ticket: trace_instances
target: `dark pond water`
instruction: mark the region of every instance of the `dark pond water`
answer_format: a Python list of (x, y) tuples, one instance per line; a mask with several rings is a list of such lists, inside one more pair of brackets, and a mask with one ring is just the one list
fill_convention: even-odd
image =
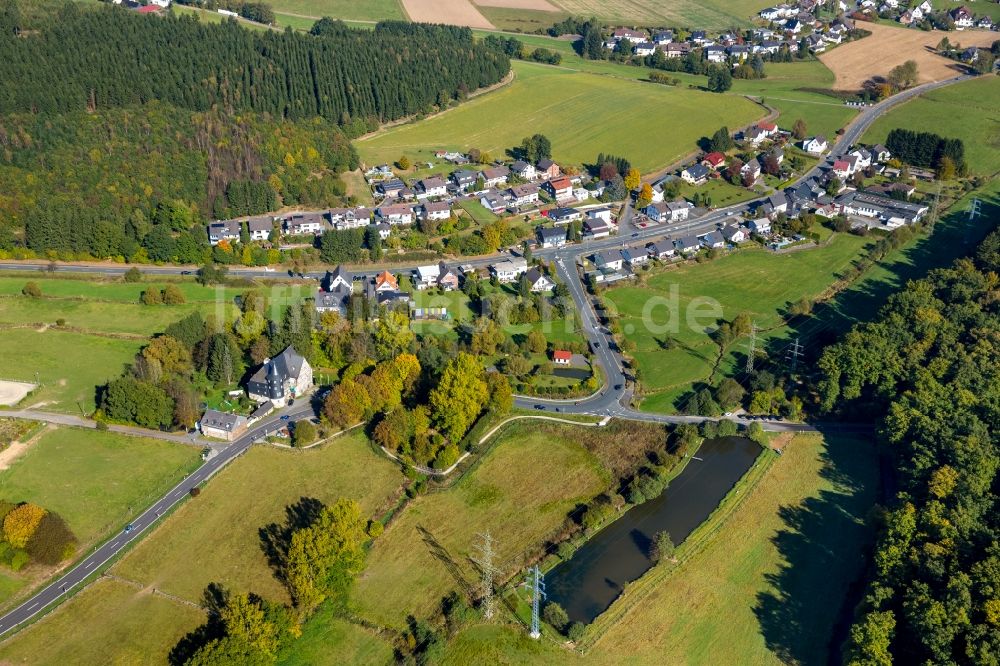
[(583, 368), (554, 368), (552, 371), (552, 375), (567, 378), (581, 380), (587, 380), (591, 375), (591, 371)]
[(726, 437), (705, 441), (687, 466), (659, 497), (626, 511), (622, 516), (595, 535), (575, 553), (571, 559), (561, 563), (546, 575), (545, 579), (549, 600), (561, 605), (572, 620), (588, 623), (608, 608), (621, 592), (625, 584), (641, 577), (653, 564), (648, 555), (651, 542), (658, 531), (668, 531), (675, 544), (679, 544), (710, 515), (727, 493), (749, 469), (761, 451), (760, 446), (746, 438)]

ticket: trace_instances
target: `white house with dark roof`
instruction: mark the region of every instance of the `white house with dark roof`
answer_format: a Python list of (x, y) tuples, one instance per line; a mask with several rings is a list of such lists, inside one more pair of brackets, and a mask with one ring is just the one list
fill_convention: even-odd
[(829, 145), (825, 137), (821, 135), (816, 136), (805, 140), (802, 146), (804, 151), (814, 155), (818, 155), (828, 150)]
[(504, 165), (492, 168), (484, 169), (481, 173), (484, 183), (487, 188), (492, 188), (506, 183), (510, 174), (510, 169)]
[(542, 248), (555, 248), (565, 246), (567, 242), (567, 235), (565, 227), (538, 227), (536, 231), (539, 242)]
[(523, 184), (515, 185), (508, 190), (510, 200), (514, 206), (518, 207), (536, 204), (539, 200), (539, 188), (536, 184), (527, 183)]
[(251, 241), (268, 241), (272, 232), (274, 227), (272, 218), (268, 216), (260, 216), (247, 219), (247, 225), (250, 238)]
[(536, 169), (534, 165), (522, 160), (516, 160), (511, 166), (511, 172), (523, 179), (528, 180), (534, 180), (536, 177)]
[(446, 202), (427, 202), (421, 205), (421, 211), (423, 219), (439, 221), (449, 219), (451, 212), (450, 205)]
[(709, 170), (703, 165), (699, 163), (690, 166), (686, 168), (681, 172), (680, 177), (686, 182), (693, 185), (700, 185), (705, 183), (709, 174)]
[(508, 283), (515, 282), (522, 274), (526, 273), (528, 269), (526, 260), (522, 257), (512, 257), (510, 258), (490, 265), (490, 272), (501, 283)]
[(546, 276), (536, 267), (533, 267), (524, 274), (524, 278), (527, 282), (531, 291), (537, 293), (551, 290), (555, 286), (553, 281)]
[(442, 178), (435, 176), (420, 180), (417, 184), (416, 193), (417, 198), (422, 198), (441, 197), (447, 194), (447, 182)]
[(238, 220), (227, 220), (214, 222), (208, 225), (208, 233), (210, 244), (214, 246), (224, 240), (230, 242), (234, 242), (240, 240), (241, 230), (241, 226)]

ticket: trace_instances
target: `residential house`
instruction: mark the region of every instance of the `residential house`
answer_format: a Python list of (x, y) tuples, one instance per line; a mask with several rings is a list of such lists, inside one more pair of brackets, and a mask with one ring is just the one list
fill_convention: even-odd
[(974, 27), (975, 23), (973, 15), (971, 11), (964, 5), (950, 11), (949, 15), (954, 23), (956, 30), (962, 30)]
[(606, 207), (602, 207), (598, 208), (587, 210), (586, 216), (588, 220), (596, 219), (604, 222), (610, 226), (612, 222), (612, 212), (610, 208)]
[(296, 213), (284, 218), (284, 225), (286, 232), (290, 235), (318, 235), (322, 233), (326, 226), (325, 214), (321, 213)]
[(480, 175), (478, 171), (468, 170), (457, 170), (451, 174), (451, 179), (459, 190), (464, 191), (474, 186)]
[(491, 265), (490, 271), (497, 279), (501, 283), (510, 283), (514, 282), (523, 274), (528, 271), (527, 262), (523, 257), (514, 257)]
[(689, 255), (697, 252), (701, 247), (701, 241), (696, 237), (692, 236), (688, 236), (677, 240), (674, 242), (676, 250), (682, 254)]
[(394, 174), (391, 168), (388, 164), (382, 164), (370, 168), (365, 172), (365, 176), (371, 180), (379, 180), (391, 178), (395, 175)]
[(595, 266), (599, 269), (605, 272), (615, 272), (622, 271), (624, 260), (621, 250), (615, 249), (609, 249), (595, 254), (593, 257)]
[(335, 229), (341, 230), (358, 228), (368, 226), (371, 220), (371, 211), (363, 207), (357, 208), (336, 208), (330, 210), (330, 219)]
[(761, 166), (759, 161), (754, 159), (747, 162), (741, 167), (740, 172), (744, 182), (752, 184), (758, 179), (761, 173)]
[(522, 160), (517, 160), (512, 164), (511, 169), (512, 172), (519, 177), (526, 180), (534, 180), (537, 176), (535, 166)]
[(714, 42), (709, 36), (708, 38), (706, 31), (702, 30), (696, 30), (691, 32), (690, 39), (689, 38), (690, 43), (697, 46), (704, 47), (712, 45)]
[(722, 63), (726, 61), (726, 52), (724, 47), (718, 46), (708, 46), (703, 49), (703, 56), (708, 62), (717, 63)]
[(567, 241), (567, 234), (565, 228), (555, 227), (538, 227), (536, 231), (539, 242), (542, 248), (555, 248), (565, 246)]
[(506, 209), (508, 202), (507, 198), (502, 194), (494, 189), (484, 194), (480, 199), (480, 203), (485, 208), (497, 215)]
[(384, 292), (398, 292), (399, 288), (398, 282), (394, 275), (387, 271), (383, 271), (375, 276), (373, 284), (373, 289), (375, 293)]
[(822, 34), (813, 33), (805, 37), (806, 46), (811, 53), (817, 54), (825, 52), (827, 45), (827, 41)]
[(198, 422), (199, 429), (204, 436), (231, 442), (243, 435), (248, 429), (248, 420), (245, 416), (234, 414), (229, 414), (212, 409), (207, 409)]
[(725, 165), (726, 157), (722, 152), (711, 152), (702, 157), (701, 164), (705, 167), (716, 170)]
[(249, 379), (246, 388), (248, 397), (257, 402), (271, 401), (275, 407), (283, 407), (288, 401), (305, 394), (312, 387), (313, 375), (311, 365), (295, 349), (290, 346), (274, 358), (265, 360)]
[(659, 47), (667, 59), (686, 57), (691, 51), (691, 45), (687, 43), (681, 42), (679, 43), (669, 43), (663, 46)]
[(680, 175), (683, 180), (693, 185), (700, 185), (706, 182), (709, 172), (707, 168), (701, 164), (696, 164), (688, 167), (683, 170)]
[(803, 150), (809, 154), (818, 155), (827, 151), (829, 146), (825, 137), (821, 135), (818, 135), (803, 142)]
[(892, 158), (890, 151), (880, 144), (876, 144), (869, 147), (869, 151), (872, 156), (873, 162), (885, 162)]
[(625, 263), (632, 267), (643, 265), (649, 261), (649, 254), (647, 248), (640, 246), (630, 246), (620, 250), (620, 253)]
[(690, 207), (685, 200), (677, 200), (672, 202), (664, 202), (655, 204), (651, 204), (644, 209), (644, 212), (653, 222), (664, 223), (674, 222), (688, 219), (690, 211)]
[(645, 31), (635, 30), (627, 28), (617, 28), (612, 32), (611, 39), (616, 43), (624, 39), (626, 39), (634, 43), (640, 41), (648, 40), (648, 36)]
[(348, 291), (352, 291), (354, 277), (348, 270), (344, 269), (342, 265), (338, 265), (332, 272), (327, 271), (326, 275), (323, 280), (323, 287), (327, 292)]
[(554, 197), (557, 201), (565, 201), (573, 198), (573, 185), (569, 178), (564, 177), (560, 177), (555, 179), (546, 181), (543, 186), (550, 195)]
[(381, 206), (376, 209), (376, 213), (379, 218), (391, 225), (409, 225), (413, 223), (414, 219), (413, 209), (411, 205), (407, 204), (391, 204)]
[(987, 30), (992, 30), (994, 26), (991, 17), (983, 15), (976, 23), (976, 27), (980, 29)]
[(537, 185), (528, 183), (513, 186), (508, 191), (511, 202), (516, 208), (537, 204), (539, 200), (539, 189)]
[(429, 220), (437, 220), (437, 221), (449, 219), (451, 215), (450, 205), (446, 202), (427, 202), (422, 205), (421, 210), (423, 218)]
[(652, 41), (659, 46), (670, 44), (674, 38), (674, 34), (672, 30), (665, 30), (663, 31), (659, 31), (654, 34)]
[(510, 173), (510, 169), (505, 166), (499, 166), (497, 167), (489, 168), (482, 171), (482, 175), (486, 188), (492, 188), (506, 183)]
[(771, 195), (767, 198), (767, 202), (771, 207), (774, 214), (781, 213), (787, 213), (788, 209), (788, 201), (786, 195), (782, 192), (778, 191)]
[(241, 223), (237, 220), (227, 220), (214, 222), (208, 225), (208, 233), (210, 244), (214, 246), (224, 240), (230, 242), (239, 241), (241, 234)]
[(770, 234), (771, 230), (771, 220), (767, 217), (761, 217), (749, 222), (747, 226), (753, 234), (762, 235)]
[(444, 197), (447, 193), (447, 183), (443, 178), (434, 176), (418, 181), (416, 189), (416, 195), (418, 199), (436, 197)]
[(390, 237), (392, 228), (390, 224), (383, 222), (375, 225), (375, 229), (379, 235), (380, 239), (384, 241)]
[(460, 286), (460, 277), (457, 269), (448, 266), (441, 262), (437, 284), (438, 287), (444, 291), (452, 291), (457, 290)]
[(555, 286), (553, 281), (544, 275), (539, 268), (533, 267), (524, 274), (524, 278), (529, 286), (531, 292), (537, 293), (551, 290)]
[(655, 54), (657, 44), (647, 41), (636, 43), (633, 49), (634, 55), (641, 57), (649, 56)]
[(778, 146), (774, 146), (769, 152), (761, 156), (762, 165), (767, 158), (773, 157), (776, 162), (779, 166), (784, 162), (785, 157), (784, 150)]
[(413, 285), (418, 290), (424, 290), (436, 286), (441, 272), (441, 264), (430, 265), (420, 266), (414, 269), (413, 274)]
[(406, 187), (405, 183), (401, 180), (397, 178), (390, 178), (390, 179), (380, 182), (376, 185), (376, 192), (387, 198), (394, 198), (399, 197), (402, 192)]
[(567, 224), (582, 219), (583, 213), (575, 208), (567, 207), (553, 208), (547, 212), (547, 217), (556, 224)]
[(720, 248), (725, 247), (725, 239), (721, 233), (717, 231), (713, 231), (701, 237), (701, 241), (704, 246), (708, 248)]
[(675, 254), (675, 249), (673, 243), (666, 239), (649, 243), (646, 247), (651, 257), (655, 259), (662, 260), (671, 257)]
[(849, 156), (854, 157), (855, 161), (853, 166), (855, 171), (864, 170), (871, 166), (873, 161), (873, 156), (866, 148), (856, 148), (849, 153)]
[(269, 241), (270, 235), (274, 228), (272, 218), (267, 216), (249, 218), (247, 221), (248, 230), (251, 241)]
[(847, 179), (853, 172), (851, 164), (848, 159), (838, 159), (833, 164), (832, 173), (843, 181)]
[(727, 54), (733, 61), (741, 62), (745, 61), (749, 56), (751, 50), (749, 46), (740, 44), (735, 44), (727, 48)]
[(554, 349), (552, 352), (552, 360), (553, 364), (566, 366), (571, 365), (573, 356), (572, 352), (565, 350)]
[(601, 238), (610, 236), (612, 228), (610, 223), (601, 218), (593, 217), (588, 217), (583, 224), (583, 235), (592, 238)]
[(537, 177), (547, 179), (551, 179), (558, 178), (561, 174), (561, 170), (558, 164), (550, 159), (546, 158), (538, 161), (535, 167)]
[(747, 234), (745, 230), (735, 225), (726, 225), (721, 231), (722, 236), (728, 243), (737, 244), (747, 241)]

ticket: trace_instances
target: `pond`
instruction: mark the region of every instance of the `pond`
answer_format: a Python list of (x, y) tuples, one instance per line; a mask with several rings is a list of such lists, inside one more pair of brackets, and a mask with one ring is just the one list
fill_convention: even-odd
[(654, 564), (649, 556), (650, 546), (657, 532), (667, 531), (675, 544), (679, 544), (715, 510), (725, 496), (750, 468), (761, 451), (760, 445), (741, 437), (725, 437), (705, 441), (680, 475), (675, 478), (659, 497), (632, 508), (588, 540), (570, 559), (559, 564), (545, 576), (549, 600), (562, 606), (572, 621), (589, 623), (609, 607), (622, 591), (624, 585), (641, 577)]

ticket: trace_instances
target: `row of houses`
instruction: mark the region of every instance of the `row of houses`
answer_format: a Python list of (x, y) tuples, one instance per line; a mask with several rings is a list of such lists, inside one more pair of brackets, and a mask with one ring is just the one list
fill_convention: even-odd
[(665, 261), (694, 255), (703, 249), (721, 248), (742, 243), (750, 239), (750, 230), (736, 225), (727, 225), (718, 230), (699, 235), (684, 236), (676, 239), (666, 238), (642, 244), (628, 245), (598, 252), (591, 256), (592, 262), (600, 273), (592, 276), (596, 281), (603, 282), (623, 277), (626, 269), (633, 271), (651, 260)]

